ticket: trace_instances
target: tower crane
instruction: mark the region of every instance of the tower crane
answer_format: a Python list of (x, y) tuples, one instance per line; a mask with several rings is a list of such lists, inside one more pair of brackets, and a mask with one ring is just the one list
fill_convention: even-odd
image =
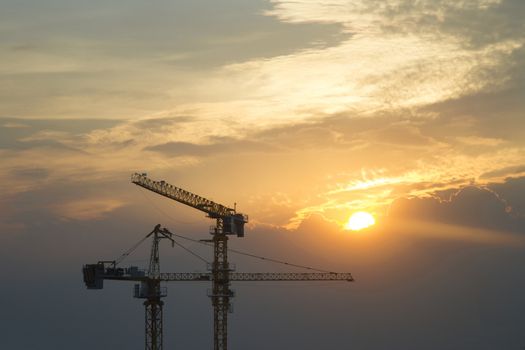
[(147, 238), (152, 237), (153, 241), (149, 267), (147, 273), (134, 266), (123, 268), (117, 266), (129, 252), (124, 253), (120, 260), (112, 261), (100, 261), (96, 264), (88, 264), (83, 266), (84, 281), (88, 289), (102, 289), (104, 280), (136, 281), (141, 283), (135, 285), (134, 297), (147, 299), (144, 303), (146, 314), (146, 350), (162, 350), (162, 309), (163, 303), (160, 299), (167, 295), (166, 288), (160, 287), (160, 282), (171, 282), (184, 281), (188, 282), (207, 281), (212, 282), (212, 289), (209, 295), (212, 301), (214, 320), (214, 350), (227, 350), (227, 316), (231, 309), (230, 299), (234, 296), (234, 292), (230, 289), (230, 282), (237, 281), (355, 281), (350, 273), (321, 272), (313, 273), (240, 273), (234, 272), (228, 261), (228, 249), (227, 244), (229, 234), (244, 238), (244, 224), (248, 222), (248, 216), (237, 212), (235, 208), (232, 209), (172, 185), (164, 181), (156, 181), (148, 178), (146, 174), (133, 173), (130, 180), (135, 184), (166, 197), (204, 212), (212, 219), (216, 219), (216, 226), (211, 228), (212, 239), (202, 241), (213, 244), (213, 261), (210, 268), (211, 272), (205, 273), (187, 273), (183, 272), (167, 273), (160, 272), (158, 248), (160, 240), (167, 239), (174, 243), (173, 233), (158, 224), (139, 244)]
[[(83, 275), (84, 281), (88, 289), (102, 289), (104, 280), (112, 280), (135, 281), (141, 283), (134, 285), (134, 298), (144, 299), (145, 313), (145, 350), (158, 350), (162, 349), (163, 337), (162, 313), (163, 305), (161, 298), (168, 296), (166, 287), (161, 287), (160, 282), (162, 281), (160, 272), (159, 245), (160, 240), (167, 239), (171, 241), (173, 247), (174, 241), (172, 237), (172, 233), (159, 224), (154, 227), (155, 228), (133, 247), (122, 255), (119, 259), (111, 261), (100, 261), (96, 264), (88, 264), (83, 266)], [(135, 266), (131, 266), (127, 268), (117, 267), (118, 264), (144, 241), (152, 236), (152, 244), (149, 265), (147, 272)]]
[(228, 261), (228, 251), (227, 247), (228, 239), (228, 235), (236, 235), (239, 237), (244, 237), (244, 224), (248, 222), (248, 216), (237, 212), (236, 210), (214, 202), (210, 200), (182, 189), (174, 186), (164, 181), (156, 181), (148, 178), (146, 174), (133, 173), (131, 177), (132, 183), (171, 199), (206, 213), (209, 218), (216, 220), (216, 226), (210, 230), (213, 238), (209, 240), (213, 245), (213, 249), (214, 253), (211, 267), (212, 277), (212, 291), (209, 296), (211, 297), (214, 313), (214, 350), (227, 350), (227, 329), (228, 313), (231, 308), (230, 303), (230, 298), (233, 297), (233, 293), (230, 289), (230, 273), (232, 270)]

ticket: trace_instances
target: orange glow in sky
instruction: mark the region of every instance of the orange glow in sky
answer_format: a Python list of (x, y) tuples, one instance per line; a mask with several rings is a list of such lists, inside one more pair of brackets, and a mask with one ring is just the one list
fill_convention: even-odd
[[(231, 236), (231, 247), (250, 254), (230, 258), (240, 271), (282, 271), (250, 255), (290, 262), (288, 267), (311, 266), (311, 270), (352, 272), (357, 283), (349, 285), (301, 282), (297, 288), (278, 287), (281, 303), (264, 302), (275, 282), (264, 288), (242, 288), (244, 314), (234, 316), (251, 327), (234, 328), (236, 348), (285, 349), (293, 342), (293, 348), (438, 350), (445, 349), (524, 349), (525, 301), (523, 297), (525, 252), (525, 0), (371, 0), (162, 1), (78, 1), (0, 0), (0, 262), (12, 302), (2, 306), (0, 349), (113, 348), (135, 348), (143, 339), (138, 318), (133, 327), (111, 327), (129, 313), (137, 317), (136, 302), (122, 293), (114, 304), (109, 294), (80, 293), (82, 264), (114, 259), (158, 224), (191, 240), (161, 254), (161, 272), (209, 272), (204, 262), (217, 258), (213, 249), (190, 241), (210, 238), (210, 221), (202, 211), (132, 184), (129, 176), (137, 171), (250, 216), (242, 239)], [(213, 332), (201, 326), (202, 337), (172, 333), (170, 328), (165, 334), (168, 347), (203, 349), (209, 346)], [(206, 302), (202, 283), (193, 283), (180, 295), (188, 306)], [(67, 307), (58, 307), (29, 290), (44, 290), (46, 295), (62, 295), (68, 285)], [(149, 248), (142, 244), (135, 257), (123, 262), (147, 269)], [(186, 318), (188, 329), (200, 323), (200, 308)], [(111, 337), (90, 337), (85, 329), (111, 330)], [(75, 322), (62, 323), (65, 332), (54, 325), (72, 314)], [(168, 322), (180, 322), (183, 316), (170, 313)], [(265, 344), (256, 332), (263, 326), (267, 335)], [(39, 273), (35, 278), (20, 278), (25, 271)], [(23, 337), (27, 328), (37, 331), (36, 337)], [(423, 312), (433, 318), (420, 323)], [(296, 322), (313, 318), (318, 322)]]
[(351, 216), (345, 226), (345, 229), (355, 231), (361, 230), (365, 228), (369, 227), (375, 224), (375, 220), (373, 216), (369, 213), (361, 211), (353, 214)]

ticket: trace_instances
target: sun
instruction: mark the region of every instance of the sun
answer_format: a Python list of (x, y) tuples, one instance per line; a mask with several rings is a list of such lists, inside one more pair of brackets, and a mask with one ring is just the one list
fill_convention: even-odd
[(373, 216), (369, 213), (361, 211), (360, 212), (356, 212), (351, 215), (348, 221), (345, 225), (345, 229), (349, 230), (356, 231), (369, 227), (375, 224), (375, 220)]

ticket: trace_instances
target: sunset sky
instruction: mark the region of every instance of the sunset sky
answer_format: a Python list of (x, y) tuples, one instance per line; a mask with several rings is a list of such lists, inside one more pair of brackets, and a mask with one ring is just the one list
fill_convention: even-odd
[[(208, 238), (209, 220), (201, 213), (130, 184), (130, 174), (140, 172), (236, 208), (250, 217), (245, 238), (231, 238), (231, 247), (299, 264), (353, 273), (356, 283), (236, 284), (237, 295), (230, 325), (231, 349), (404, 349), (522, 349), (525, 345), (525, 38), (525, 0), (226, 0), (158, 1), (0, 0), (0, 260), (3, 276), (0, 349), (143, 349), (143, 312), (141, 302), (131, 297), (132, 284), (108, 283), (103, 291), (85, 291), (79, 270), (83, 264), (117, 257), (158, 224), (195, 239)], [(171, 285), (166, 303), (166, 344), (171, 348), (212, 348), (211, 305), (204, 284)], [(161, 256), (166, 272), (206, 270), (183, 251), (166, 247)], [(350, 215), (360, 210), (372, 214), (377, 224), (360, 232), (344, 229)], [(264, 264), (232, 255), (238, 271), (287, 271), (286, 267)], [(147, 265), (147, 247), (130, 263)], [(211, 259), (211, 252), (196, 245), (187, 245)]]

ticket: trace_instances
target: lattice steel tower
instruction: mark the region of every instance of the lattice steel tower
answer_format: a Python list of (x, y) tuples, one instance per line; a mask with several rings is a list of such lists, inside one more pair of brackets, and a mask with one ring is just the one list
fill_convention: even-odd
[(205, 198), (169, 184), (164, 181), (155, 181), (150, 179), (144, 174), (134, 173), (131, 178), (131, 181), (136, 184), (149, 190), (204, 212), (208, 215), (209, 218), (216, 219), (216, 226), (212, 228), (210, 233), (214, 236), (211, 241), (214, 247), (214, 253), (213, 262), (211, 267), (212, 277), (212, 290), (209, 296), (211, 297), (214, 313), (214, 350), (227, 350), (227, 335), (228, 313), (230, 310), (230, 298), (234, 296), (230, 286), (230, 280), (229, 275), (232, 270), (229, 265), (227, 251), (228, 235), (236, 235), (239, 237), (244, 237), (244, 224), (248, 222), (248, 217), (240, 213), (236, 213), (236, 210), (222, 205)]
[(169, 231), (160, 229), (162, 225), (158, 224), (151, 233), (146, 236), (146, 238), (153, 236), (150, 257), (149, 266), (147, 274), (148, 278), (140, 283), (135, 285), (134, 298), (147, 299), (144, 301), (145, 311), (145, 350), (162, 350), (163, 346), (163, 301), (160, 299), (167, 296), (167, 288), (162, 288), (160, 284), (159, 242), (163, 239), (167, 239), (171, 241), (173, 246), (173, 240)]

